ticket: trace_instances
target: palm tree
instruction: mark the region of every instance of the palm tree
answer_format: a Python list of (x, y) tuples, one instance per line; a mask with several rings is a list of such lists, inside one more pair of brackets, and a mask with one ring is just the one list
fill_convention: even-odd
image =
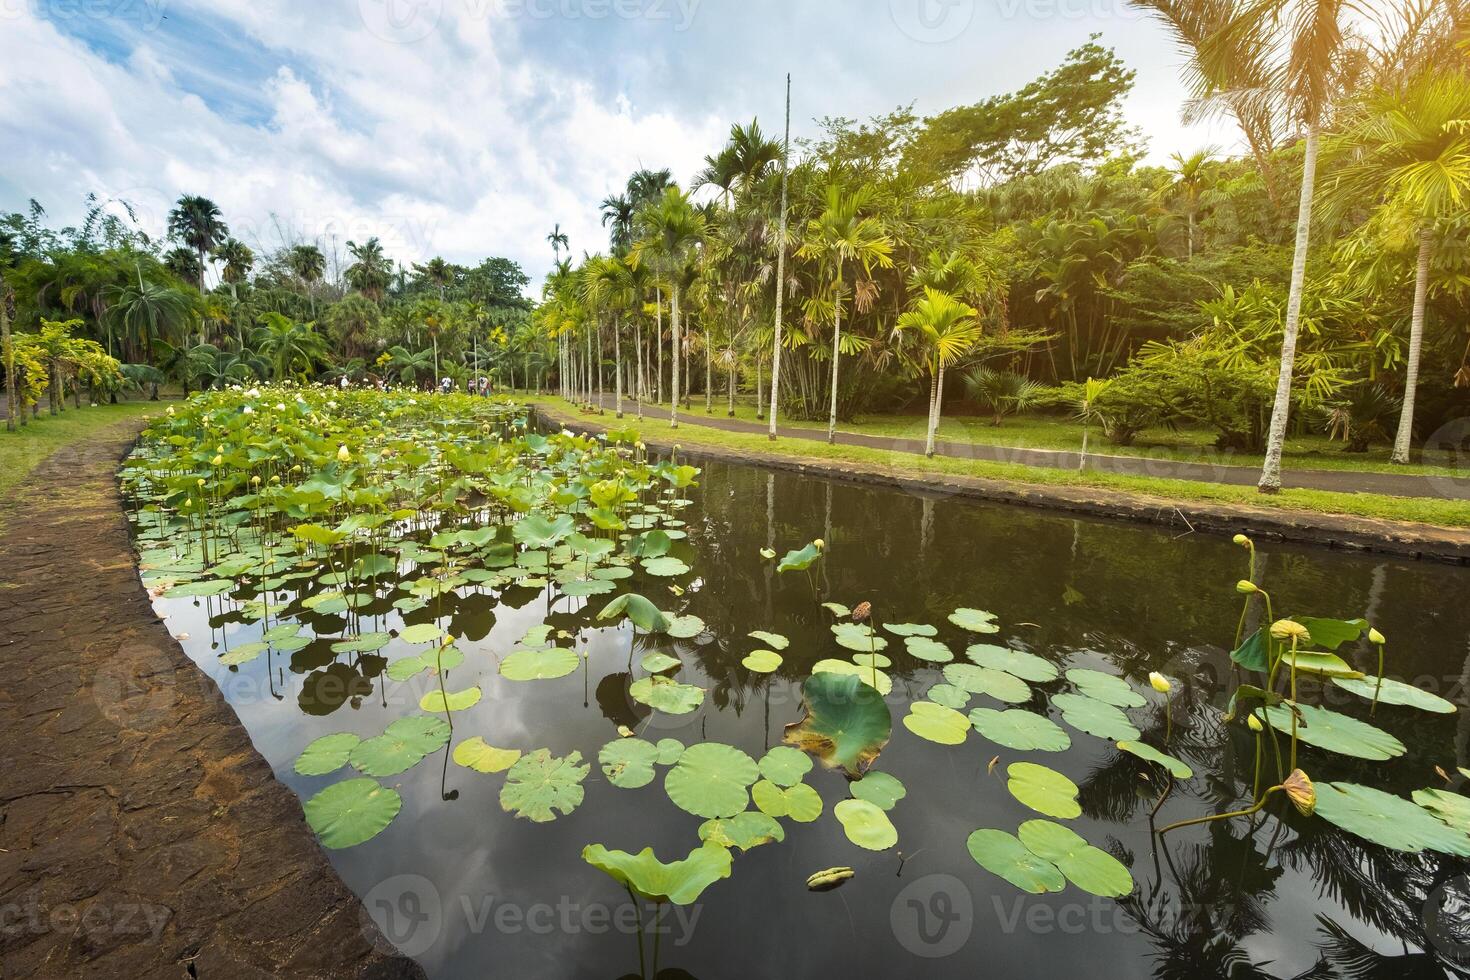
[(897, 320), (896, 331), (913, 332), (919, 335), (931, 381), (925, 453), (931, 458), (934, 454), (935, 438), (942, 407), (944, 370), (968, 355), (975, 347), (981, 333), (976, 310), (945, 292), (925, 287), (924, 296)]
[[(189, 299), (178, 290), (144, 279), (139, 262), (135, 267), (136, 279), (123, 286), (110, 288), (107, 292), (110, 304), (107, 319), (118, 326), (124, 338), (135, 338), (142, 343), (147, 360), (151, 363), (153, 359), (153, 346), (156, 341), (171, 339), (182, 333), (191, 311)], [(157, 385), (152, 390), (152, 398), (157, 399)]]
[(834, 319), (829, 425), (827, 439), (830, 444), (835, 442), (841, 345), (841, 324), (845, 265), (849, 262), (858, 262), (868, 275), (874, 265), (884, 268), (892, 267), (891, 255), (893, 244), (878, 218), (861, 215), (874, 196), (872, 185), (865, 185), (851, 195), (845, 195), (835, 182), (827, 187), (824, 212), (808, 224), (805, 240), (797, 253), (803, 257), (816, 260), (833, 274), (832, 288)]
[(703, 241), (706, 231), (706, 222), (703, 214), (675, 184), (664, 190), (663, 197), (640, 212), (643, 236), (634, 246), (630, 254), (630, 262), (635, 265), (650, 261), (668, 275), (671, 288), (671, 316), (673, 336), (672, 392), (670, 414), (670, 428), (677, 428), (680, 391), (680, 295), (691, 252)]
[(163, 265), (182, 280), (196, 284), (202, 280), (203, 267), (197, 254), (189, 249), (181, 246), (172, 249), (163, 255), (162, 260)]
[(428, 350), (413, 352), (401, 345), (394, 345), (385, 351), (380, 363), (399, 378), (402, 383), (414, 386), (420, 373), (432, 370), (432, 353)]
[(253, 251), (238, 239), (228, 238), (213, 250), (212, 256), (214, 260), (225, 263), (220, 278), (231, 286), (231, 297), (238, 299), (237, 285), (248, 277), (253, 267), (255, 259)]
[(6, 404), (7, 408), (6, 425), (8, 431), (15, 431), (19, 404), (17, 394), (15, 354), (11, 332), (11, 320), (14, 308), (14, 292), (5, 279), (3, 267), (0, 267), (0, 366), (4, 369), (6, 376)]
[(267, 312), (259, 317), (260, 324), (252, 339), (253, 348), (270, 363), (272, 379), (279, 382), (290, 379), (304, 381), (312, 374), (317, 363), (327, 361), (330, 348), (325, 338), (315, 332), (312, 324), (301, 323), (279, 313)]
[(1194, 255), (1196, 226), (1202, 195), (1208, 184), (1206, 176), (1207, 165), (1213, 160), (1214, 148), (1206, 148), (1186, 157), (1177, 152), (1171, 155), (1174, 166), (1166, 192), (1181, 199), (1186, 218), (1187, 238), (1187, 258), (1192, 259)]
[(416, 273), (437, 288), (440, 301), (444, 301), (446, 287), (454, 282), (455, 276), (454, 267), (441, 257), (435, 257), (424, 265), (415, 264), (414, 269)]
[(559, 222), (554, 225), (552, 232), (547, 235), (546, 240), (553, 247), (554, 253), (554, 260), (556, 264), (560, 265), (560, 250), (566, 248), (569, 252), (569, 239), (567, 235), (561, 231)]
[(374, 301), (380, 303), (391, 281), (392, 265), (385, 255), (378, 237), (370, 237), (362, 246), (350, 240), (346, 242), (347, 249), (355, 261), (345, 272), (347, 282)]
[(292, 247), (287, 256), (287, 264), (290, 269), (301, 281), (307, 292), (313, 318), (316, 316), (314, 284), (323, 278), (327, 260), (319, 247), (314, 244), (301, 244)]
[(622, 395), (622, 367), (620, 342), (623, 313), (634, 305), (637, 297), (633, 274), (628, 262), (618, 257), (593, 256), (586, 264), (583, 271), (582, 290), (588, 305), (594, 312), (604, 311), (612, 313), (613, 323), (615, 374), (615, 414), (617, 418), (623, 418)]
[(222, 212), (214, 202), (201, 196), (186, 195), (179, 198), (175, 206), (168, 214), (168, 234), (195, 251), (198, 260), (198, 284), (201, 294), (205, 291), (204, 275), (207, 256), (228, 238), (228, 228), (222, 217)]
[(1379, 89), (1369, 94), (1349, 119), (1344, 132), (1328, 141), (1329, 153), (1348, 159), (1324, 190), (1328, 212), (1340, 212), (1372, 203), (1375, 212), (1368, 228), (1382, 231), (1388, 239), (1412, 237), (1417, 247), (1414, 293), (1403, 403), (1392, 456), (1394, 463), (1408, 464), (1422, 348), (1430, 268), (1442, 222), (1470, 207), (1470, 135), (1465, 122), (1470, 116), (1470, 76), (1462, 72), (1428, 70), (1404, 86)]
[(772, 352), (771, 386), (768, 439), (775, 442), (777, 435), (777, 424), (784, 308), (785, 276), (785, 258), (787, 249), (790, 125), (791, 77), (788, 72), (786, 80), (785, 131), (780, 153), (781, 171), (779, 213), (777, 238), (776, 287)]
[(632, 244), (635, 208), (632, 199), (626, 194), (606, 196), (600, 203), (601, 222), (604, 227), (611, 225), (610, 234), (610, 244), (613, 254), (624, 255)]

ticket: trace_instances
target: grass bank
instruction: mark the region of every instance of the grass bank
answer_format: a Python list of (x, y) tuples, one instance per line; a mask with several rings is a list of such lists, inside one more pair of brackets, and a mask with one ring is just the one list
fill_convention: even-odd
[(164, 410), (160, 402), (128, 401), (119, 404), (67, 409), (64, 413), (53, 417), (44, 412), (13, 432), (6, 431), (0, 423), (0, 495), (5, 495), (25, 478), (48, 456), (69, 443), (88, 437), (99, 430), (119, 422), (158, 413)]

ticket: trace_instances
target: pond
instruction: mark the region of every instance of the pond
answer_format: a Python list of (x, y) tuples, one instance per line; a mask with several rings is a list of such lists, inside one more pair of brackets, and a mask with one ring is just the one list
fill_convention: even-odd
[[(1251, 806), (1260, 735), (1223, 718), (1239, 679), (1230, 648), (1265, 622), (1259, 599), (1240, 623), (1249, 552), (1228, 540), (708, 462), (686, 488), (655, 481), (642, 522), (601, 534), (623, 554), (642, 527), (673, 531), (663, 567), (588, 553), (585, 565), (628, 569), (597, 579), (616, 588), (583, 596), (553, 576), (481, 574), (437, 594), (431, 584), (456, 546), (445, 532), (501, 527), (471, 548), (506, 543), (520, 513), (487, 521), (491, 506), (435, 494), (431, 521), (397, 515), (373, 534), (408, 545), (363, 594), (327, 543), (291, 542), (306, 565), (229, 566), (232, 554), (251, 555), (247, 521), (201, 543), (175, 505), (193, 472), (173, 460), (166, 492), (157, 462), (165, 452), (214, 454), (217, 472), (243, 444), (238, 425), (219, 447), (150, 436), (129, 475), (145, 578), (188, 654), (220, 687), (278, 777), (308, 802), (329, 787), (394, 765), (343, 766), (352, 751), (403, 718), (452, 719), (448, 741), (426, 730), (428, 754), (409, 749), (408, 769), (378, 778), (401, 797), (401, 809), (370, 839), (326, 853), (385, 933), (436, 977), (616, 977), (654, 973), (672, 977), (969, 976), (1242, 977), (1452, 976), (1470, 958), (1465, 859), (1427, 849), (1389, 848), (1295, 810), (1280, 792), (1259, 813), (1153, 834), (1168, 823)], [(1470, 659), (1470, 570), (1260, 543), (1255, 577), (1280, 615), (1363, 617), (1387, 637), (1388, 675), (1461, 705)], [(642, 903), (582, 856), (589, 843), (634, 854), (650, 846), (665, 863), (697, 853), (705, 817), (693, 814), (666, 760), (605, 748), (637, 738), (656, 747), (729, 746), (761, 764), (766, 806), (785, 839), (732, 849), (729, 868), (688, 905)], [(1387, 764), (1301, 744), (1298, 763), (1318, 783), (1361, 784), (1403, 797), (1433, 787), (1454, 812), (1468, 763), (1466, 715), (1381, 702), (1301, 676), (1299, 702), (1377, 726), (1402, 742)], [(769, 754), (805, 716), (804, 683), (850, 675), (885, 688), (892, 733), (858, 783), (838, 769)], [(1080, 842), (1048, 861), (1016, 860), (1005, 879), (971, 855), (976, 830), (1014, 832), (1036, 818), (1057, 821), (1115, 860), (1074, 862)], [(458, 749), (468, 741), (589, 766), (579, 802), (553, 761), (527, 772), (523, 787), (548, 789), (554, 807), (505, 806), (506, 773), (507, 755)], [(1114, 702), (1138, 737), (1189, 768), (1182, 779), (1092, 733), (1079, 693)], [(1022, 708), (1057, 722), (1037, 737), (1055, 751), (1020, 751), (970, 727)], [(598, 613), (631, 589), (674, 617), (677, 638)], [(518, 534), (511, 549), (542, 554), (546, 569), (574, 567), (578, 557)], [(1374, 679), (1376, 649), (1365, 636), (1342, 643), (1336, 653)], [(872, 637), (822, 602), (871, 606)], [(780, 556), (823, 542), (807, 570), (776, 571)], [(312, 743), (329, 759), (330, 773), (302, 776), (297, 760)], [(808, 889), (808, 876), (844, 866), (855, 874), (827, 892)], [(718, 760), (694, 810), (732, 789)], [(434, 623), (455, 639), (441, 688)], [(780, 796), (793, 781), (821, 797), (814, 820), (810, 801)], [(993, 673), (1008, 650), (1012, 674), (1041, 673), (997, 685)], [(252, 488), (241, 480), (212, 500), (216, 510)], [(1151, 671), (1172, 679), (1166, 696), (1149, 687)], [(469, 425), (445, 428), (462, 445), (476, 437)], [(840, 807), (863, 784), (868, 805)], [(258, 459), (241, 447), (238, 467), (247, 474)], [(1268, 747), (1263, 787), (1278, 782)], [(390, 667), (426, 656), (419, 673)], [(1086, 671), (1125, 678), (1122, 689)], [(938, 701), (956, 712), (913, 710)]]

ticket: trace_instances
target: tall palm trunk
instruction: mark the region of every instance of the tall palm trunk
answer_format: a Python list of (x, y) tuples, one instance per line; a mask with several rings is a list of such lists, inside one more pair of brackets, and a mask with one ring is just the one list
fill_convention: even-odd
[(941, 359), (931, 373), (931, 384), (930, 401), (926, 440), (925, 455), (930, 458), (934, 455), (935, 435), (939, 412), (940, 385), (943, 369), (943, 363)]
[(1300, 313), (1310, 235), (1311, 212), (1315, 182), (1319, 135), (1315, 120), (1307, 129), (1301, 193), (1300, 197), (1294, 256), (1278, 378), (1262, 473), (1257, 488), (1262, 493), (1274, 494), (1281, 490), (1281, 460), (1290, 409), (1292, 377), (1300, 324)]
[(826, 441), (830, 444), (835, 443), (835, 431), (837, 416), (840, 350), (841, 315), (842, 263), (839, 258), (837, 271), (832, 362), (829, 425)]
[(679, 289), (675, 282), (671, 295), (671, 315), (673, 335), (671, 392), (670, 428), (678, 428), (678, 405), (680, 394), (680, 356)]
[(775, 315), (768, 437), (773, 442), (777, 437), (778, 398), (783, 326), (784, 274), (786, 248), (788, 191), (788, 159), (790, 132), (790, 100), (791, 80), (788, 72), (785, 115), (785, 133), (782, 152), (782, 173), (778, 230)]
[(640, 317), (635, 326), (636, 372), (634, 385), (636, 417), (642, 419), (642, 402), (644, 394), (644, 370), (645, 372), (642, 338), (642, 322)]
[(655, 398), (656, 403), (661, 403), (663, 399), (664, 358), (663, 354), (664, 348), (662, 332), (662, 304), (661, 297), (656, 297), (656, 323), (655, 344), (657, 351)]
[(6, 377), (6, 405), (7, 409), (6, 424), (7, 431), (15, 432), (17, 424), (17, 413), (20, 408), (17, 391), (17, 381), (15, 375), (15, 360), (10, 327), (9, 310), (9, 290), (0, 279), (0, 352)]
[(621, 331), (619, 318), (615, 316), (613, 330), (615, 362), (615, 416), (620, 419), (624, 415), (622, 403), (623, 393), (623, 363), (621, 359), (620, 337)]
[(706, 414), (712, 414), (712, 356), (708, 326), (706, 326), (704, 338), (705, 354), (705, 380)]
[(1418, 373), (1420, 364), (1427, 297), (1428, 280), (1433, 249), (1433, 229), (1427, 226), (1419, 231), (1419, 245), (1409, 347), (1406, 371), (1405, 390), (1392, 458), (1393, 463), (1408, 464), (1411, 445)]

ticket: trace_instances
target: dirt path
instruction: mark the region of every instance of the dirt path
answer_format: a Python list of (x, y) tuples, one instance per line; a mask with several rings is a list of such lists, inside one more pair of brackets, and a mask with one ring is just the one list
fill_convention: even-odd
[(423, 977), (422, 970), (385, 943), (353, 894), (341, 883), (304, 822), (300, 802), (273, 774), (216, 688), (188, 659), (155, 615), (137, 574), (113, 473), (141, 423), (127, 421), (66, 448), (46, 460), (12, 493), (0, 546), (0, 824), (0, 977), (9, 978), (375, 978)]
[[(1470, 499), (1470, 478), (1432, 477), (1419, 475), (1333, 470), (1289, 469), (1282, 475), (1284, 487), (1351, 493), (1356, 492), (1411, 497)], [(1149, 457), (1089, 453), (1086, 464), (1089, 471), (1254, 487), (1260, 478), (1260, 467), (1161, 459)], [(1077, 452), (979, 444), (937, 440), (936, 455), (957, 458), (1013, 463), (1064, 470), (1078, 470), (1080, 456)], [(838, 444), (923, 455), (924, 440), (839, 431), (834, 438)], [(680, 422), (734, 432), (765, 434), (768, 424), (705, 414), (699, 409), (680, 412)], [(825, 443), (826, 430), (778, 425), (779, 437)], [(667, 419), (667, 406), (660, 406), (661, 415), (645, 404), (645, 419)]]

